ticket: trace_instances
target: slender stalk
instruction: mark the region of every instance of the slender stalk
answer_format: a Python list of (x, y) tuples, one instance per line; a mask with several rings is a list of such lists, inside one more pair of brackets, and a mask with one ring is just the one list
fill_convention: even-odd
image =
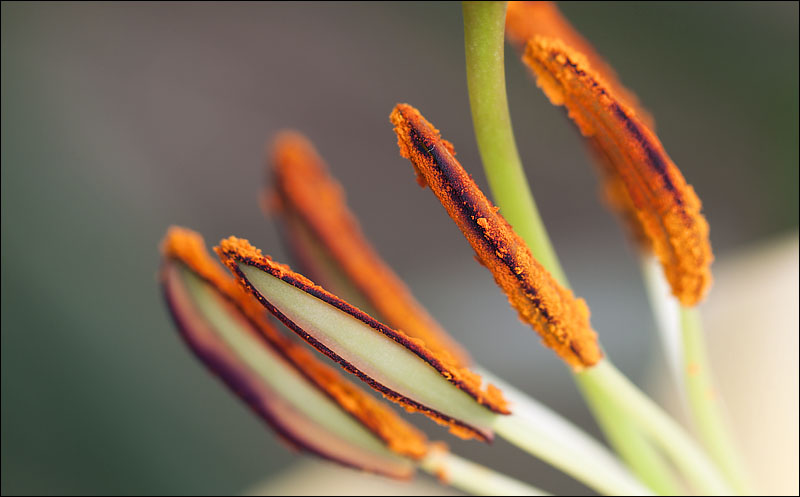
[(680, 394), (681, 401), (689, 414), (698, 435), (711, 456), (737, 491), (744, 494), (750, 493), (749, 478), (732, 437), (723, 407), (716, 395), (707, 356), (701, 319), (697, 310), (683, 308), (671, 292), (658, 260), (652, 255), (642, 257), (642, 270), (650, 303), (653, 310), (667, 361)]
[(513, 414), (509, 416), (498, 416), (494, 425), (495, 432), (509, 442), (563, 471), (601, 494), (612, 495), (651, 495), (650, 490), (641, 484), (631, 472), (604, 446), (559, 415), (485, 370), (478, 368), (478, 372), (489, 382), (501, 388), (511, 407)]
[(600, 465), (580, 452), (574, 452), (557, 444), (553, 444), (551, 440), (541, 437), (541, 431), (529, 423), (524, 417), (515, 413), (508, 416), (500, 416), (494, 426), (495, 432), (511, 443), (529, 453), (542, 458), (555, 467), (563, 471), (603, 495), (652, 495), (651, 491), (640, 483), (634, 478), (625, 476), (624, 468), (620, 465), (620, 471), (610, 474), (604, 473)]
[(651, 437), (665, 452), (694, 485), (704, 493), (715, 495), (731, 494), (731, 490), (714, 465), (697, 443), (673, 420), (667, 415), (650, 399), (641, 392), (607, 360), (603, 360), (597, 364), (575, 375), (583, 388), (596, 390), (610, 402), (614, 402), (621, 412), (637, 423), (645, 433)]
[(504, 56), (504, 31), (506, 2), (463, 2), (467, 75), (470, 103), (475, 133), (481, 157), (490, 187), (503, 216), (529, 245), (539, 261), (560, 281), (567, 281), (545, 228), (530, 190), (515, 142), (506, 95)]
[(616, 422), (616, 420), (626, 418), (615, 404), (607, 401), (597, 390), (589, 388), (585, 389), (578, 383), (593, 413), (598, 419), (610, 444), (634, 472), (641, 478), (643, 482), (660, 495), (685, 495), (685, 490), (674, 473), (670, 471), (664, 457), (638, 429), (631, 429), (625, 424)]
[(698, 312), (694, 309), (681, 308), (681, 315), (683, 347), (686, 370), (684, 375), (686, 391), (694, 425), (700, 438), (712, 457), (720, 467), (736, 490), (743, 494), (751, 493), (748, 476), (730, 432), (726, 416), (715, 390), (707, 357), (701, 320)]
[(438, 450), (434, 449), (421, 461), (419, 467), (425, 471), (435, 476), (444, 483), (474, 495), (498, 495), (543, 496), (552, 495), (540, 489), (478, 464), (455, 455), (446, 450)]
[[(528, 245), (534, 255), (563, 285), (568, 286), (568, 281), (553, 247), (530, 190), (516, 145), (512, 128), (506, 92), (504, 57), (504, 31), (506, 2), (463, 2), (467, 80), (475, 134), (485, 171), (496, 202), (504, 216)], [(659, 462), (652, 450), (648, 451), (652, 457), (639, 458), (639, 452), (647, 442), (637, 433), (637, 429), (622, 416), (610, 416), (603, 412), (595, 411), (595, 417), (608, 438), (643, 480), (662, 488), (673, 478), (667, 465)], [(587, 399), (591, 409), (602, 409), (603, 403), (599, 397), (592, 401)]]
[(684, 407), (689, 408), (686, 404), (684, 354), (681, 334), (680, 311), (680, 304), (671, 294), (671, 290), (663, 274), (663, 270), (658, 260), (655, 256), (649, 254), (642, 257), (640, 264), (647, 295), (653, 311), (657, 332), (661, 342), (667, 365)]

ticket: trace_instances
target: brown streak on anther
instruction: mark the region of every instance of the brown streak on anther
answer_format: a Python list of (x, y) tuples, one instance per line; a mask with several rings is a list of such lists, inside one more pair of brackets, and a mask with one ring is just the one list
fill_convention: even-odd
[[(528, 43), (524, 60), (537, 76), (537, 83), (555, 105), (564, 105), (584, 136), (588, 137), (599, 154), (606, 172), (624, 185), (625, 197), (616, 192), (617, 207), (630, 210), (625, 214), (645, 236), (661, 263), (674, 294), (685, 306), (693, 306), (704, 297), (712, 281), (710, 269), (713, 257), (708, 236), (709, 227), (701, 212), (701, 203), (692, 187), (688, 185), (677, 167), (667, 155), (657, 137), (628, 106), (614, 96), (613, 91), (603, 79), (591, 70), (584, 56), (565, 46), (561, 41), (537, 37)], [(620, 188), (612, 183), (611, 188)]]
[(463, 233), (475, 251), (480, 263), (491, 271), (497, 283), (506, 294), (522, 320), (534, 328), (547, 346), (555, 350), (557, 354), (576, 370), (595, 364), (603, 357), (594, 331), (590, 328), (588, 307), (582, 299), (576, 299), (570, 291), (559, 284), (532, 256), (527, 246), (481, 191), (453, 155), (452, 145), (442, 140), (438, 131), (414, 108), (406, 104), (398, 104), (391, 115), (402, 156), (411, 161), (417, 174), (421, 175)]

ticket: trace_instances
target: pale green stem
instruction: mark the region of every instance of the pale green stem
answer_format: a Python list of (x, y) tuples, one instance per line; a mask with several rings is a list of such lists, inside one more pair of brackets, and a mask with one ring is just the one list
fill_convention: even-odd
[(658, 335), (660, 339), (667, 366), (684, 407), (688, 409), (686, 404), (684, 355), (680, 316), (680, 305), (676, 298), (671, 294), (671, 289), (663, 274), (663, 270), (659, 261), (653, 254), (642, 255), (640, 264), (646, 291), (652, 309)]
[(731, 435), (726, 417), (715, 390), (705, 348), (704, 336), (700, 317), (695, 310), (683, 308), (673, 295), (657, 257), (645, 254), (642, 258), (642, 272), (666, 358), (681, 397), (681, 401), (689, 414), (698, 435), (712, 457), (737, 491), (745, 494), (749, 493), (749, 477)]
[(600, 493), (608, 495), (651, 495), (650, 490), (641, 484), (631, 472), (604, 446), (562, 417), (502, 380), (483, 369), (477, 368), (477, 372), (488, 382), (500, 388), (508, 402), (513, 415), (507, 416), (498, 416), (493, 426), (497, 434), (513, 444), (559, 469)]
[(705, 343), (701, 320), (698, 312), (694, 309), (682, 308), (681, 313), (682, 334), (685, 363), (685, 387), (694, 425), (699, 436), (706, 448), (737, 491), (745, 495), (751, 493), (748, 475), (730, 431), (727, 417), (721, 404), (711, 376), (711, 371), (707, 358)]
[[(474, 129), (485, 172), (495, 200), (504, 216), (528, 245), (536, 258), (563, 285), (568, 286), (568, 282), (539, 213), (528, 184), (514, 138), (506, 93), (504, 55), (504, 31), (506, 2), (463, 2), (467, 79)], [(645, 469), (636, 456), (637, 450), (645, 444), (633, 425), (623, 417), (614, 417), (595, 412), (598, 423), (629, 463), (645, 481), (670, 481), (671, 473), (665, 464), (658, 465), (658, 459), (649, 457)], [(602, 401), (589, 402), (590, 408), (602, 407)]]
[(517, 149), (512, 128), (506, 93), (504, 57), (504, 31), (506, 2), (463, 2), (467, 78), (471, 110), (477, 143), (489, 184), (501, 213), (519, 235), (527, 242), (539, 261), (560, 281), (567, 281), (540, 216), (528, 183)]
[(419, 467), (437, 478), (443, 483), (454, 487), (474, 495), (546, 496), (551, 494), (525, 483), (453, 454), (446, 450), (438, 450), (434, 449), (419, 463)]
[(685, 495), (685, 490), (667, 464), (663, 456), (638, 429), (631, 429), (626, 424), (615, 421), (626, 418), (617, 406), (601, 395), (597, 389), (583, 388), (583, 384), (579, 381), (579, 386), (592, 411), (597, 418), (610, 444), (628, 465), (642, 480), (646, 484), (659, 495)]
[(632, 420), (661, 447), (694, 486), (705, 494), (718, 495), (730, 494), (731, 490), (716, 468), (714, 464), (696, 442), (671, 418), (635, 386), (607, 360), (603, 359), (594, 366), (575, 375), (582, 387), (596, 390), (610, 402), (615, 403), (619, 410)]

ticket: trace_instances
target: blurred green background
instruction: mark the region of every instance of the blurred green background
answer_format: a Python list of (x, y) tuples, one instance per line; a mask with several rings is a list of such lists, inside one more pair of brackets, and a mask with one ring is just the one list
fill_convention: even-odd
[[(309, 135), (340, 178), (368, 236), (434, 315), (485, 364), (584, 426), (594, 429), (567, 373), (514, 314), (430, 192), (417, 188), (410, 166), (399, 156), (387, 114), (398, 100), (417, 106), (455, 145), (466, 168), (485, 186), (472, 133), (464, 73), (460, 4), (401, 3), (138, 4), (2, 2), (2, 494), (236, 493), (299, 460), (203, 370), (178, 340), (161, 301), (156, 279), (159, 241), (170, 223), (199, 229), (211, 244), (228, 235), (244, 236), (280, 260), (288, 260), (275, 228), (258, 209), (265, 144), (279, 130), (291, 126)], [(561, 9), (609, 61), (657, 118), (660, 139), (703, 200), (717, 257), (798, 228), (798, 3), (565, 3)], [(509, 98), (520, 149), (537, 201), (575, 288), (592, 306), (593, 322), (614, 361), (639, 382), (659, 358), (634, 258), (615, 220), (599, 205), (595, 175), (572, 124), (543, 97), (511, 49), (506, 55)], [(479, 461), (501, 463), (510, 471), (561, 493), (587, 490), (499, 442), (492, 447), (455, 442), (451, 444)], [(422, 421), (435, 437), (445, 432)]]

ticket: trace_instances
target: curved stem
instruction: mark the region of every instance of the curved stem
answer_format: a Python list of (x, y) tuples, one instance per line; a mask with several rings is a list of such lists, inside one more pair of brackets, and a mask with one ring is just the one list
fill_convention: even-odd
[(610, 401), (615, 403), (621, 411), (627, 415), (665, 451), (684, 474), (689, 478), (690, 482), (704, 493), (715, 495), (731, 494), (731, 490), (721, 476), (715, 466), (693, 439), (673, 420), (667, 415), (650, 399), (642, 393), (607, 360), (603, 360), (597, 364), (575, 375), (584, 388), (596, 389)]
[(443, 483), (454, 487), (474, 495), (495, 495), (546, 496), (550, 494), (540, 489), (453, 454), (446, 450), (439, 450), (433, 449), (419, 464), (420, 468), (436, 477)]
[(600, 493), (610, 495), (651, 495), (649, 489), (642, 485), (620, 461), (604, 446), (562, 417), (502, 380), (482, 368), (476, 369), (484, 379), (500, 388), (509, 402), (513, 413), (509, 416), (498, 416), (494, 424), (494, 428), (497, 434), (518, 447), (550, 464)]
[(549, 238), (529, 187), (516, 145), (512, 128), (506, 92), (504, 58), (504, 33), (506, 2), (463, 2), (467, 79), (474, 129), (481, 157), (490, 187), (502, 214), (520, 236), (526, 241), (537, 258), (559, 281), (566, 282), (566, 278)]
[(683, 348), (683, 356), (685, 360), (685, 390), (687, 394), (693, 422), (701, 440), (733, 486), (742, 494), (750, 493), (747, 473), (739, 456), (739, 452), (731, 436), (726, 417), (715, 390), (707, 357), (703, 331), (699, 313), (694, 309), (681, 308), (681, 317)]
[(639, 430), (617, 420), (628, 419), (614, 403), (610, 402), (595, 389), (590, 388), (579, 382), (579, 386), (585, 398), (610, 444), (631, 469), (641, 478), (643, 482), (660, 495), (685, 495), (685, 490), (667, 464), (663, 456)]
[(672, 294), (658, 259), (650, 254), (642, 257), (642, 271), (651, 305), (666, 358), (684, 406), (702, 442), (734, 488), (743, 495), (750, 493), (748, 475), (731, 435), (723, 407), (716, 395), (707, 355), (701, 319), (697, 310), (684, 308)]
[(671, 289), (663, 274), (663, 270), (659, 261), (654, 255), (650, 254), (641, 257), (640, 265), (647, 295), (652, 309), (657, 331), (668, 368), (685, 409), (686, 403), (684, 368), (684, 354), (681, 334), (680, 311), (680, 304), (671, 294)]

